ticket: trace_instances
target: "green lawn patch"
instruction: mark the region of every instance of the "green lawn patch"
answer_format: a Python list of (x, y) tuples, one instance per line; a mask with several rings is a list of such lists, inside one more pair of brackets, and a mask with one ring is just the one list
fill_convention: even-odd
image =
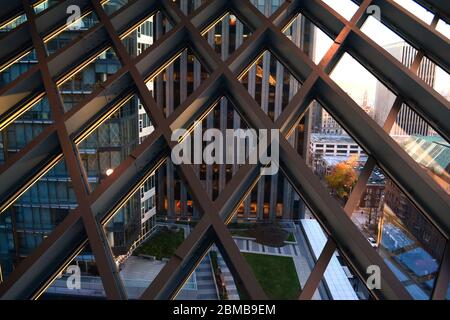
[(153, 236), (152, 236), (135, 251), (135, 254), (138, 255), (142, 254), (144, 255), (155, 256), (156, 260), (161, 260), (162, 258), (166, 258), (170, 259), (174, 254), (177, 249), (181, 244), (184, 240), (184, 230), (180, 229), (176, 231), (171, 230), (167, 227), (163, 227), (158, 229)]
[(293, 300), (297, 299), (301, 289), (294, 263), (293, 259), (289, 257), (268, 255), (249, 253), (242, 253), (251, 267), (256, 277), (267, 295), (270, 299), (285, 300), (289, 299)]
[(290, 232), (286, 241), (291, 242), (296, 242), (296, 240), (294, 234)]

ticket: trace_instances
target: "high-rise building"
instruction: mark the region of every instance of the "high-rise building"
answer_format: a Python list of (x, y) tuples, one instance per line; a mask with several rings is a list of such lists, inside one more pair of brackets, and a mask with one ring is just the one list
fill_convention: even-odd
[[(34, 185), (25, 193), (0, 217), (3, 226), (0, 230), (0, 262), (4, 277), (43, 240), (78, 205), (63, 158)], [(114, 113), (96, 130), (85, 139), (77, 144), (79, 154), (92, 189), (113, 172), (113, 168), (117, 167), (143, 139), (153, 132), (153, 127), (138, 98), (132, 97), (127, 103)], [(106, 227), (106, 233), (114, 252), (123, 253), (138, 239), (142, 238), (153, 228), (155, 209), (154, 205), (155, 189), (154, 176), (143, 186), (142, 197), (137, 198), (135, 204), (122, 209)], [(35, 102), (21, 115), (0, 132), (0, 162), (6, 161), (41, 133), (48, 126), (53, 123), (52, 112), (45, 96)], [(69, 111), (101, 85), (109, 76), (117, 72), (121, 65), (114, 51), (109, 49), (95, 58), (94, 62), (86, 66), (58, 88), (65, 111)], [(46, 42), (47, 55), (52, 55), (98, 23), (97, 17), (92, 13), (68, 26), (65, 30)], [(129, 52), (136, 54), (152, 44), (152, 20), (145, 22), (124, 41)], [(0, 73), (0, 84), (7, 84), (38, 62), (34, 50)], [(128, 1), (110, 1), (104, 6), (107, 12), (115, 11)], [(37, 14), (58, 2), (45, 1), (35, 8)], [(0, 30), (6, 32), (8, 28)]]
[[(300, 83), (290, 74), (288, 70), (269, 50), (260, 56), (242, 78), (241, 81), (263, 110), (272, 120), (276, 120), (300, 87)], [(155, 79), (151, 89), (156, 101), (164, 111), (167, 116), (193, 92), (207, 76), (206, 71), (190, 50), (186, 50), (176, 61), (171, 64)], [(302, 209), (296, 203), (301, 202), (286, 179), (271, 178), (270, 185), (266, 185), (265, 179), (261, 176), (256, 193), (247, 198), (238, 213), (239, 218), (259, 220), (291, 219), (302, 215)], [(183, 185), (179, 190), (173, 188), (173, 166), (168, 159), (166, 173), (161, 172), (157, 184), (157, 195), (168, 200), (159, 202), (159, 212), (166, 212), (169, 220), (197, 218), (196, 210), (190, 206), (191, 202)], [(250, 35), (249, 28), (232, 14), (228, 14), (204, 35), (208, 42), (225, 61)], [(237, 166), (217, 165), (196, 165), (196, 172), (209, 196), (216, 199), (238, 168)], [(204, 130), (213, 128), (222, 130), (243, 128), (247, 125), (241, 121), (231, 102), (223, 97), (205, 119), (203, 125)], [(314, 30), (311, 23), (300, 15), (293, 21), (285, 33), (294, 43), (307, 53), (312, 55), (314, 47)], [(303, 155), (308, 155), (308, 143), (304, 142), (308, 137), (304, 119), (288, 140)], [(271, 16), (282, 2), (278, 0), (256, 0), (252, 3), (266, 16)], [(181, 8), (186, 11), (189, 1), (180, 1)], [(200, 5), (201, 1), (194, 1), (194, 9)], [(281, 184), (285, 191), (284, 198), (280, 193)], [(284, 207), (283, 213), (277, 212), (277, 207)], [(163, 186), (165, 176), (168, 184)]]
[[(434, 131), (420, 116), (413, 112), (411, 108), (403, 104), (391, 131), (391, 135), (398, 136), (419, 135), (426, 136), (434, 134)], [(378, 124), (383, 125), (395, 100), (395, 96), (384, 86), (377, 82), (374, 117)], [(384, 47), (388, 52), (404, 64), (408, 69), (412, 64), (417, 50), (405, 42), (398, 42)], [(426, 83), (432, 87), (434, 86), (436, 67), (429, 59), (425, 58), (422, 62), (418, 70), (418, 76)]]
[[(343, 128), (339, 124), (326, 110), (324, 110), (318, 102), (314, 101), (312, 107), (312, 113), (313, 125), (312, 132), (325, 134), (336, 135), (345, 135), (347, 134)], [(361, 107), (366, 113), (372, 117), (374, 111), (372, 106), (368, 103), (368, 93), (369, 92), (365, 91)]]

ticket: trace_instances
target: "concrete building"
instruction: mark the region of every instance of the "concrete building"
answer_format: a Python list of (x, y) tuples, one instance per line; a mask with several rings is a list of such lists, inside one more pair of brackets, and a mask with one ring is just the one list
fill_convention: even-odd
[(311, 136), (309, 150), (311, 156), (310, 160), (310, 164), (313, 168), (317, 168), (317, 164), (322, 156), (343, 157), (347, 158), (351, 156), (359, 157), (365, 157), (366, 155), (364, 151), (350, 136), (346, 135), (333, 135), (312, 133)]

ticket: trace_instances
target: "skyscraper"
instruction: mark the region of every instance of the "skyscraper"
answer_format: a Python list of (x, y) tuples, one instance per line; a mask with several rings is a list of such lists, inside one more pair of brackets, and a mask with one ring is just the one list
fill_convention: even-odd
[[(422, 119), (407, 106), (403, 104), (391, 131), (391, 135), (398, 136), (419, 135), (426, 136), (434, 134), (434, 130)], [(378, 124), (383, 125), (395, 100), (395, 96), (384, 86), (377, 82), (375, 105), (375, 120)], [(385, 47), (388, 52), (400, 61), (408, 68), (412, 65), (417, 50), (405, 42), (398, 42)], [(434, 86), (436, 65), (426, 58), (422, 62), (417, 73), (420, 78), (426, 83), (432, 87)]]

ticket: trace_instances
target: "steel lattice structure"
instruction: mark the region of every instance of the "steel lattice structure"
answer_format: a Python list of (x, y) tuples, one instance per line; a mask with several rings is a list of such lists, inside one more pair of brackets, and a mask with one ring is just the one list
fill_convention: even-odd
[[(344, 210), (328, 193), (300, 156), (284, 138), (280, 143), (281, 167), (295, 189), (315, 215), (328, 236), (328, 242), (301, 293), (299, 299), (311, 299), (336, 248), (343, 254), (360, 277), (364, 278), (368, 265), (379, 265), (383, 274), (381, 289), (370, 291), (376, 299), (411, 299), (410, 295), (348, 217), (353, 211), (375, 165), (381, 167), (445, 237), (447, 244), (433, 292), (433, 299), (444, 299), (450, 278), (450, 198), (388, 134), (402, 105), (405, 101), (444, 138), (450, 141), (450, 103), (421, 82), (415, 73), (425, 54), (446, 71), (450, 73), (450, 42), (434, 30), (439, 18), (450, 23), (450, 1), (417, 0), (436, 15), (430, 27), (390, 0), (358, 0), (359, 9), (349, 22), (319, 0), (286, 0), (270, 18), (265, 17), (247, 0), (215, 0), (206, 2), (188, 16), (184, 15), (173, 1), (136, 0), (111, 16), (106, 15), (99, 0), (75, 0), (63, 2), (36, 17), (29, 0), (2, 3), (1, 20), (25, 9), (28, 22), (0, 41), (0, 61), (4, 61), (33, 46), (36, 51), (39, 63), (0, 91), (0, 114), (7, 115), (23, 99), (38, 92), (47, 94), (55, 122), (32, 142), (11, 158), (0, 169), (0, 203), (3, 210), (41, 176), (55, 160), (64, 157), (79, 205), (0, 286), (0, 298), (5, 299), (26, 299), (38, 297), (82, 245), (88, 240), (96, 260), (107, 297), (114, 300), (127, 298), (101, 225), (133, 188), (141, 183), (175, 145), (171, 138), (172, 130), (189, 126), (219, 98), (224, 95), (233, 102), (241, 116), (255, 129), (280, 129), (285, 136), (301, 119), (313, 99), (317, 99), (368, 154), (369, 159)], [(243, 165), (215, 201), (210, 201), (191, 165), (182, 165), (175, 167), (202, 213), (202, 219), (143, 295), (141, 299), (168, 299), (173, 297), (213, 243), (219, 247), (235, 277), (240, 278), (251, 299), (267, 299), (265, 294), (226, 228), (242, 198), (257, 178), (260, 170), (259, 165)], [(156, 129), (92, 194), (87, 191), (87, 179), (73, 144), (73, 135), (86, 126), (96, 115), (133, 90), (137, 92)], [(237, 79), (264, 49), (269, 49), (303, 85), (274, 124)], [(190, 46), (212, 74), (166, 119), (146, 86), (145, 81), (167, 63), (168, 58)], [(384, 127), (380, 128), (345, 92), (330, 79), (329, 74), (344, 52), (348, 52), (398, 95)], [(86, 99), (67, 113), (63, 113), (55, 79), (66, 77), (68, 71), (102, 51), (111, 45), (122, 61), (122, 68)], [(383, 22), (420, 50), (409, 70), (366, 36), (359, 28), (368, 17), (367, 8), (374, 4), (381, 8)], [(83, 9), (92, 8), (101, 21), (81, 38), (72, 42), (57, 55), (47, 57), (42, 35), (50, 33), (56, 25), (64, 24), (67, 16), (65, 11), (69, 2)], [(334, 39), (334, 43), (320, 63), (316, 65), (281, 32), (285, 25), (300, 11)], [(252, 35), (224, 62), (200, 34), (230, 9), (252, 29)], [(174, 23), (174, 28), (138, 57), (131, 58), (119, 37), (154, 10), (162, 10)]]

